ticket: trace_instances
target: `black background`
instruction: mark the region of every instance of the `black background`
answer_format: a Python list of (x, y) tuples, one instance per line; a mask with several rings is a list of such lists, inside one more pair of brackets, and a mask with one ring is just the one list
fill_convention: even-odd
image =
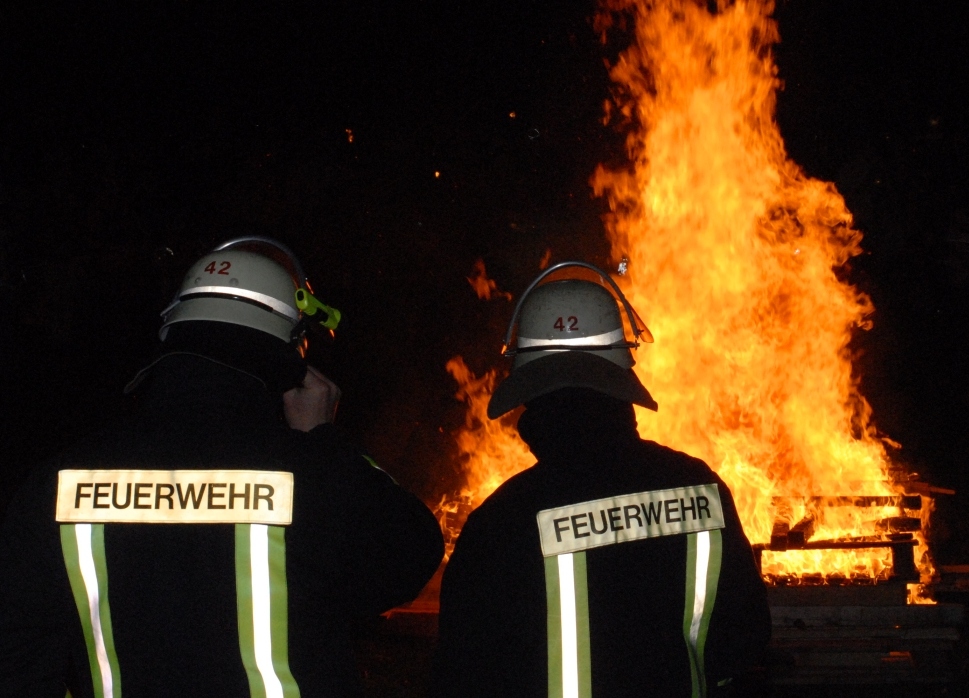
[[(466, 280), (479, 257), (501, 289), (518, 294), (537, 271), (543, 255), (608, 263), (600, 200), (593, 199), (587, 182), (597, 162), (621, 162), (623, 135), (601, 126), (602, 103), (610, 86), (603, 62), (620, 47), (601, 47), (591, 27), (592, 2), (362, 0), (211, 5), (189, 2), (69, 4), (7, 2), (0, 11), (0, 401), (0, 510), (35, 463), (126, 408), (119, 391), (152, 352), (159, 317), (188, 265), (218, 242), (244, 233), (276, 236), (299, 252), (320, 297), (346, 315), (336, 344), (318, 359), (345, 392), (339, 420), (388, 470), (430, 503), (459, 482), (452, 434), (465, 420), (444, 363), (460, 353), (476, 372), (502, 365), (497, 353), (511, 307), (506, 300), (480, 301)], [(864, 235), (865, 254), (852, 262), (847, 276), (875, 300), (874, 328), (855, 339), (858, 372), (879, 428), (905, 446), (897, 455), (931, 483), (960, 491), (940, 501), (934, 537), (941, 562), (969, 562), (969, 531), (963, 520), (969, 456), (969, 179), (967, 175), (969, 32), (956, 3), (786, 0), (776, 9), (782, 40), (775, 52), (784, 84), (777, 113), (790, 155), (811, 175), (836, 182)]]

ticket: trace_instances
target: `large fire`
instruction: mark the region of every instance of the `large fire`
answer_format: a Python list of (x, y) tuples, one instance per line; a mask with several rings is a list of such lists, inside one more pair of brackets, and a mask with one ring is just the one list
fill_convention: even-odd
[[(446, 557), (449, 556), (461, 526), (468, 513), (475, 508), (507, 479), (535, 463), (535, 459), (513, 426), (506, 420), (490, 420), (487, 416), (487, 404), (498, 380), (497, 371), (491, 370), (481, 377), (475, 376), (460, 357), (453, 357), (445, 367), (460, 386), (456, 397), (468, 405), (464, 428), (457, 435), (457, 444), (462, 456), (465, 485), (458, 493), (443, 496), (436, 512), (444, 530), (446, 542)], [(483, 265), (480, 276), (484, 276)]]
[[(606, 123), (618, 120), (628, 129), (629, 168), (615, 172), (600, 166), (591, 180), (596, 194), (607, 198), (611, 211), (605, 222), (616, 261), (627, 257), (629, 272), (619, 282), (654, 334), (656, 343), (638, 350), (636, 371), (661, 406), (658, 413), (638, 413), (641, 435), (705, 459), (730, 486), (750, 541), (767, 544), (776, 525), (810, 524), (812, 540), (881, 538), (886, 520), (906, 515), (896, 503), (901, 486), (892, 483), (884, 438), (877, 434), (852, 369), (849, 345), (853, 330), (864, 328), (873, 309), (869, 299), (837, 276), (851, 257), (860, 253), (861, 234), (852, 227), (852, 216), (832, 184), (810, 178), (788, 157), (774, 116), (778, 78), (770, 47), (779, 39), (770, 1), (720, 2), (715, 13), (691, 0), (606, 0), (596, 23), (604, 38), (619, 17), (627, 21), (632, 40), (610, 72), (616, 88), (606, 107)], [(469, 403), (468, 427), (458, 438), (467, 461), (468, 485), (463, 502), (472, 508), (506, 478), (535, 461), (509, 425), (489, 422), (483, 412), (494, 381), (493, 373), (477, 380), (458, 359), (448, 364)], [(816, 573), (875, 578), (892, 563), (887, 549), (764, 552), (763, 572), (778, 575)], [(879, 506), (829, 506), (849, 502)]]

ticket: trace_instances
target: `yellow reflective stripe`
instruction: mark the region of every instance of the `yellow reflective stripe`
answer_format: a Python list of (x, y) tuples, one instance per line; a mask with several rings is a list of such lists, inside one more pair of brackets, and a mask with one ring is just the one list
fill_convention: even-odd
[(288, 603), (285, 570), (285, 533), (283, 528), (256, 524), (238, 524), (236, 528), (236, 584), (240, 649), (250, 686), (250, 693), (253, 698), (297, 698), (301, 694), (288, 665)]
[(250, 528), (250, 551), (254, 652), (256, 664), (263, 681), (267, 698), (283, 698), (282, 684), (275, 672), (272, 660), (271, 608), (269, 564), (269, 548), (268, 531), (266, 525), (252, 524)]
[(365, 454), (361, 456), (374, 468), (380, 471), (389, 477), (395, 484), (399, 484), (393, 477), (377, 464), (377, 462), (371, 457)]
[(545, 558), (547, 603), (548, 663), (548, 682), (550, 698), (591, 698), (591, 665), (589, 631), (588, 590), (585, 552), (580, 552)]
[(560, 587), (557, 557), (544, 557), (546, 589), (547, 619), (548, 675), (548, 698), (562, 698), (562, 648)]
[(76, 524), (60, 526), (61, 544), (70, 583), (77, 607), (88, 651), (94, 695), (98, 698), (121, 698), (120, 669), (115, 651), (108, 595), (108, 581), (104, 547), (104, 527), (100, 524)]
[[(722, 561), (722, 530), (717, 529), (707, 532), (709, 543), (709, 563), (706, 570), (706, 596), (703, 612), (698, 628), (696, 648), (699, 670), (705, 673), (705, 648), (709, 626), (715, 604)], [(704, 690), (706, 689), (704, 677)]]
[(715, 602), (722, 558), (722, 540), (721, 529), (688, 534), (687, 538), (686, 582), (683, 632), (689, 656), (692, 688), (692, 698), (706, 698), (707, 690), (704, 658), (707, 633)]
[(562, 658), (562, 686), (563, 698), (578, 698), (578, 658), (575, 599), (575, 589), (573, 559), (573, 553), (557, 556), (560, 587), (560, 606), (561, 628)]

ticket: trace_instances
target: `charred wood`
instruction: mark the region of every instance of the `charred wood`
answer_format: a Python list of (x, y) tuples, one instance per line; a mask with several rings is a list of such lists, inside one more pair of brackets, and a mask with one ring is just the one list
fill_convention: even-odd
[(813, 516), (807, 516), (792, 527), (788, 533), (787, 540), (789, 547), (803, 547), (808, 541), (815, 531), (816, 523)]

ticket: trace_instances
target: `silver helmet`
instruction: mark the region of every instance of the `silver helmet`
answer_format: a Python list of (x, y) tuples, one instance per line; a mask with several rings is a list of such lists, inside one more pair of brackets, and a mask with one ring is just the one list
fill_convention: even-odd
[(220, 245), (192, 265), (172, 303), (162, 312), (163, 322), (159, 335), (163, 341), (171, 324), (187, 321), (215, 321), (245, 326), (268, 333), (286, 342), (299, 343), (312, 320), (331, 333), (337, 326), (341, 317), (339, 311), (320, 302), (313, 295), (308, 281), (298, 260), (288, 247), (271, 238), (252, 236), (233, 239)]
[[(657, 404), (632, 370), (635, 362), (631, 352), (641, 341), (653, 342), (652, 336), (613, 280), (602, 270), (590, 264), (572, 261), (560, 263), (548, 269), (533, 281), (520, 298), (507, 332), (503, 354), (513, 358), (512, 372), (494, 391), (488, 407), (488, 416), (494, 419), (530, 400), (564, 387), (585, 387), (656, 411)], [(625, 311), (631, 339), (627, 339), (620, 305)], [(510, 347), (517, 322), (516, 346)]]

